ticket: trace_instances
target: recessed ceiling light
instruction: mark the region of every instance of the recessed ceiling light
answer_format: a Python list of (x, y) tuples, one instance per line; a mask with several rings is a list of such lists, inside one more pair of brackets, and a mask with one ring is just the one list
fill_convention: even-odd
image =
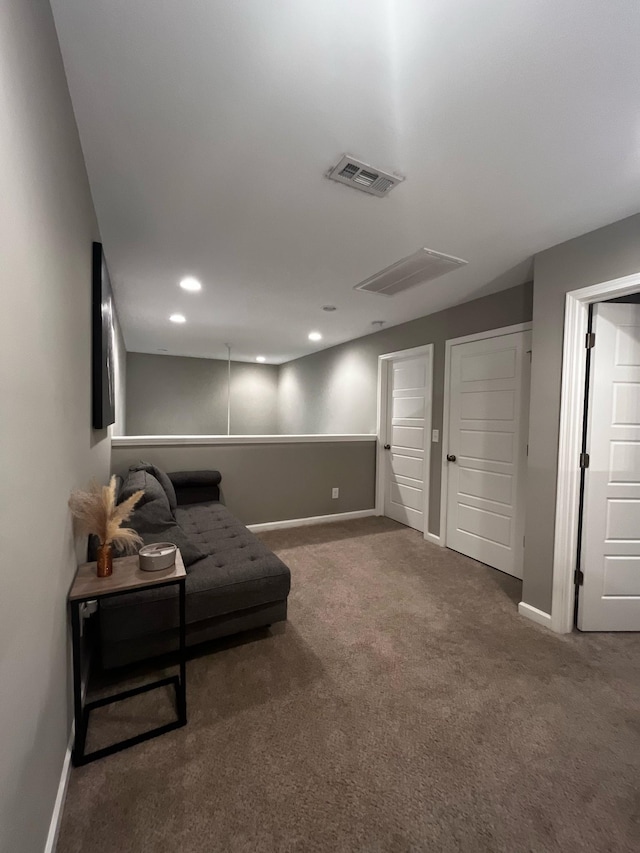
[(191, 292), (196, 292), (201, 290), (202, 288), (201, 282), (193, 277), (184, 277), (180, 282), (180, 287), (185, 290)]
[(266, 360), (265, 356), (261, 356), (261, 355), (256, 357), (256, 361), (260, 363), (264, 363)]
[(313, 331), (315, 332), (311, 332), (308, 336), (309, 340), (314, 341), (319, 341), (323, 338), (322, 337), (321, 333), (317, 332)]
[(169, 320), (174, 323), (181, 324), (186, 322), (186, 319), (184, 315), (176, 313), (177, 314), (174, 314), (170, 315)]
[(327, 305), (323, 306), (322, 305), (322, 310), (326, 312), (333, 312), (337, 310), (335, 305)]

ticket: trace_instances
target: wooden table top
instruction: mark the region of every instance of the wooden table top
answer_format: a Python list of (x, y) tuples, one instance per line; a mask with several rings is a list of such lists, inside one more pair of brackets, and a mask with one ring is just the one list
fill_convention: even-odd
[(113, 574), (105, 578), (98, 578), (96, 572), (96, 562), (91, 562), (80, 565), (78, 569), (69, 593), (69, 600), (85, 600), (97, 598), (116, 592), (132, 591), (154, 586), (172, 580), (178, 580), (187, 576), (179, 548), (176, 552), (176, 561), (174, 565), (166, 569), (154, 572), (142, 571), (139, 567), (139, 559), (137, 554), (113, 559)]

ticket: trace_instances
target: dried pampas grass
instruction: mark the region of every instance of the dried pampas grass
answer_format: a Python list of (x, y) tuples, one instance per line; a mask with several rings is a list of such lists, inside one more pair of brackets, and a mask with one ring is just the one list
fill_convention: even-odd
[(69, 500), (69, 506), (82, 531), (97, 536), (101, 545), (111, 544), (126, 551), (133, 550), (143, 542), (141, 538), (133, 529), (120, 527), (130, 516), (144, 492), (140, 490), (117, 506), (115, 498), (116, 478), (112, 476), (108, 486), (100, 486), (96, 481), (92, 481), (89, 491), (73, 490)]

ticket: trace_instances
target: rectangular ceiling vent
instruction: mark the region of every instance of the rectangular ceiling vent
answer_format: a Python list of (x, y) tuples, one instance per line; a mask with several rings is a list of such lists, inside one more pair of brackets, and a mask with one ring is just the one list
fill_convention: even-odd
[(398, 184), (402, 182), (404, 178), (370, 166), (346, 154), (336, 166), (327, 172), (325, 177), (375, 196), (384, 197)]
[(394, 296), (410, 288), (430, 281), (467, 264), (465, 260), (433, 251), (425, 248), (421, 248), (411, 255), (397, 262), (355, 286), (355, 290), (368, 292), (389, 297)]

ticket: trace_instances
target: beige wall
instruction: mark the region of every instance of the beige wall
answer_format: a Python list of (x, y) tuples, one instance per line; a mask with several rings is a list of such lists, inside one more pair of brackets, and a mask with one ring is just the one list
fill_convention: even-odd
[(91, 431), (91, 242), (99, 236), (49, 3), (44, 0), (5, 0), (0, 7), (0, 227), (3, 306), (0, 312), (0, 472), (0, 568), (3, 580), (0, 604), (0, 850), (10, 853), (33, 853), (44, 849), (70, 731), (70, 675), (66, 596), (76, 567), (76, 553), (67, 503), (70, 490), (95, 476), (104, 482), (110, 468), (110, 444), (107, 433)]
[(526, 540), (523, 597), (524, 601), (546, 612), (551, 610), (552, 570), (559, 428), (561, 374), (565, 294), (570, 291), (640, 271), (640, 215), (636, 215), (552, 248), (536, 256), (534, 271), (533, 342), (527, 496)]
[[(136, 353), (127, 354), (127, 435), (227, 435), (227, 362), (219, 360)], [(278, 367), (274, 365), (231, 362), (231, 434), (272, 434), (277, 432), (277, 403)]]
[[(378, 332), (288, 363), (281, 367), (279, 390), (279, 433), (285, 434), (330, 433), (376, 433), (377, 372), (379, 355), (434, 342), (433, 409), (433, 428), (442, 430), (444, 386), (445, 340), (531, 320), (532, 288), (528, 283)], [(429, 531), (438, 534), (440, 511), (441, 443), (432, 445), (430, 492)]]
[[(225, 504), (243, 523), (250, 524), (354, 511), (373, 508), (375, 503), (375, 441), (360, 442), (292, 443), (226, 445), (113, 447), (113, 472), (125, 475), (130, 465), (142, 459), (153, 463), (167, 471), (209, 469), (220, 470), (223, 476), (222, 487)], [(331, 499), (331, 490), (334, 486), (340, 489), (339, 499)]]

